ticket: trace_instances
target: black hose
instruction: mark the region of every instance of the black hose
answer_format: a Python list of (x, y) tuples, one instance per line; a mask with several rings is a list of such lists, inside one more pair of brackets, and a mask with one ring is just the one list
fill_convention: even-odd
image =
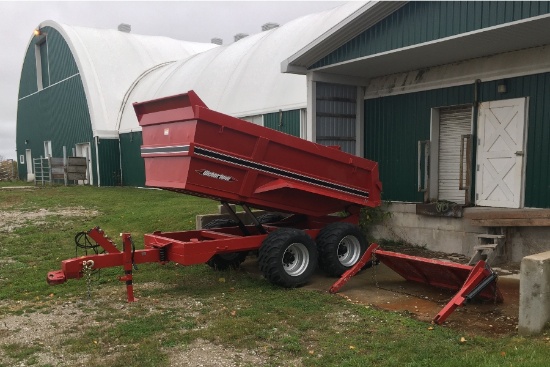
[[(93, 250), (94, 254), (97, 255), (99, 254), (99, 250), (100, 245), (92, 241), (86, 232), (79, 232), (74, 236), (75, 244), (75, 257), (79, 257), (78, 253), (79, 249), (84, 250), (84, 255), (87, 256), (88, 254), (88, 250)], [(99, 278), (99, 273), (100, 269), (96, 269), (91, 273), (97, 273)]]
[(84, 250), (86, 256), (87, 254), (88, 256), (88, 250), (93, 250), (96, 255), (99, 253), (97, 249), (101, 246), (100, 245), (96, 243), (91, 241), (87, 234), (87, 232), (80, 232), (75, 235), (75, 256), (78, 257), (78, 249), (80, 249)]

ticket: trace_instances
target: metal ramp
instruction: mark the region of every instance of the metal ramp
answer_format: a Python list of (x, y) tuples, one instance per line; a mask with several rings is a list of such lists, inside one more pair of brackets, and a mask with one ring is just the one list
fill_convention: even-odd
[(476, 297), (497, 302), (503, 302), (503, 297), (496, 284), (496, 274), (485, 261), (479, 260), (475, 266), (465, 265), (451, 262), (412, 256), (383, 250), (376, 244), (372, 244), (357, 263), (340, 277), (328, 291), (335, 294), (338, 290), (371, 261), (375, 264), (378, 260), (407, 280), (440, 288), (452, 290), (457, 292), (451, 300), (433, 319), (434, 323), (441, 324), (458, 307), (463, 305), (467, 301)]

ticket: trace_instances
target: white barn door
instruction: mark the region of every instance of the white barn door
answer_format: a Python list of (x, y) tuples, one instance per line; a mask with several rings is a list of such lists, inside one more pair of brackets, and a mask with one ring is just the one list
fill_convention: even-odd
[(526, 98), (514, 99), (481, 103), (479, 108), (476, 181), (476, 205), (509, 208), (520, 208), (522, 204), (523, 186), (523, 176), (526, 115)]

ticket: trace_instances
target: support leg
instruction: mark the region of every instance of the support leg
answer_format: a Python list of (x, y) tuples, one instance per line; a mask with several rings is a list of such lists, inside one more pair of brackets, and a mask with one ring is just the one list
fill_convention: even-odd
[(331, 293), (337, 293), (343, 285), (344, 285), (366, 265), (368, 261), (372, 260), (372, 254), (380, 245), (372, 243), (369, 247), (365, 252), (358, 262), (344, 273), (340, 278), (340, 279), (333, 284), (329, 291)]
[(127, 293), (127, 302), (134, 302), (138, 300), (134, 298), (133, 289), (133, 276), (132, 272), (134, 264), (133, 258), (134, 250), (134, 246), (131, 237), (131, 235), (127, 233), (122, 233), (123, 247), (123, 264), (125, 275), (119, 278), (120, 281), (124, 281), (126, 283)]

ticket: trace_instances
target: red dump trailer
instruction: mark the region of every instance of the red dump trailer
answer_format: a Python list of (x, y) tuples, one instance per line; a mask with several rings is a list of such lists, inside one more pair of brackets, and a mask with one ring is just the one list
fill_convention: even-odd
[[(176, 262), (183, 265), (206, 263), (217, 269), (238, 266), (251, 251), (257, 251), (260, 270), (270, 282), (286, 287), (295, 287), (305, 284), (318, 266), (332, 277), (359, 271), (357, 267), (368, 247), (365, 237), (357, 225), (361, 208), (379, 206), (381, 201), (381, 186), (376, 162), (343, 152), (337, 147), (326, 147), (211, 110), (200, 99), (192, 90), (184, 94), (133, 104), (142, 130), (141, 154), (144, 159), (147, 186), (210, 198), (222, 202), (233, 218), (214, 221), (206, 229), (175, 232), (157, 232), (144, 235), (145, 249), (135, 249), (130, 234), (122, 234), (123, 245), (121, 250), (96, 227), (85, 234), (104, 249), (105, 253), (62, 261), (62, 269), (47, 274), (49, 284), (60, 284), (71, 278), (81, 278), (94, 269), (123, 265), (126, 274), (119, 279), (126, 281), (129, 301), (133, 301), (132, 270), (135, 264), (150, 262)], [(229, 204), (239, 204), (249, 216), (249, 222), (242, 221)], [(250, 207), (287, 215), (272, 214), (256, 217)], [(424, 277), (438, 277), (430, 271)], [(422, 276), (410, 279), (422, 282)], [(392, 260), (399, 263), (399, 255)], [(393, 257), (387, 254), (380, 259)]]
[[(59, 284), (71, 278), (80, 278), (90, 269), (124, 265), (126, 272), (124, 280), (131, 283), (132, 265), (147, 262), (175, 262), (185, 265), (205, 263), (220, 269), (238, 266), (250, 251), (258, 251), (260, 269), (269, 281), (287, 287), (295, 287), (306, 283), (318, 264), (330, 275), (339, 276), (356, 263), (367, 248), (366, 240), (357, 225), (361, 208), (380, 206), (381, 184), (379, 180), (377, 163), (341, 151), (336, 147), (326, 147), (208, 109), (194, 91), (183, 94), (135, 104), (134, 108), (142, 130), (143, 144), (140, 151), (145, 163), (146, 185), (164, 189), (218, 200), (228, 208), (234, 218), (212, 222), (207, 229), (176, 232), (158, 232), (144, 235), (145, 249), (135, 250), (129, 234), (123, 235), (123, 250), (118, 250), (99, 228), (88, 231), (87, 235), (107, 251), (103, 254), (65, 260), (62, 264), (62, 270), (48, 273), (48, 281), (52, 284)], [(250, 215), (249, 223), (243, 223), (232, 209), (230, 203), (240, 205)], [(256, 217), (249, 207), (287, 214), (285, 218), (272, 215)]]

